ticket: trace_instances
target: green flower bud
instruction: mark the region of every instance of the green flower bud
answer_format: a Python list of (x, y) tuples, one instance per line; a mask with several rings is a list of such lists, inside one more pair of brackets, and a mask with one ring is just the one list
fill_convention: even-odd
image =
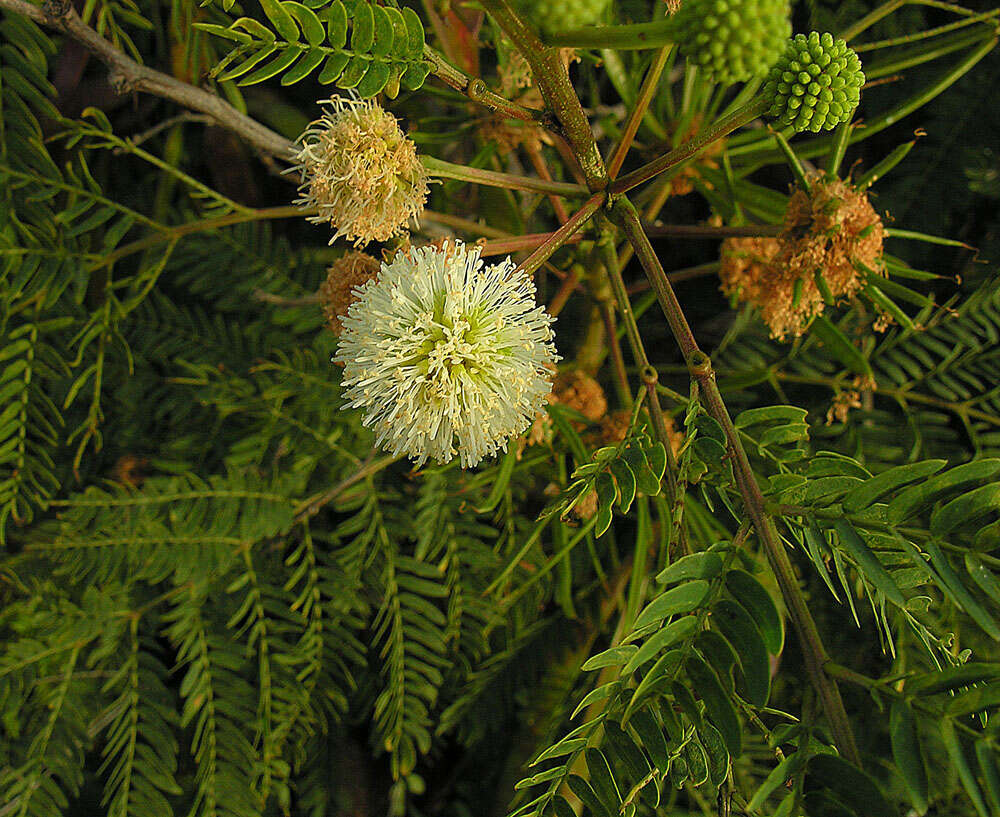
[(813, 132), (831, 129), (843, 122), (849, 121), (860, 101), (860, 90), (865, 81), (858, 55), (841, 39), (834, 39), (830, 33), (821, 34), (814, 31), (807, 36), (800, 34), (789, 40), (784, 51), (771, 69), (762, 93), (772, 103), (768, 115), (783, 125), (791, 126), (797, 131), (809, 130)]
[(754, 76), (764, 75), (780, 54), (791, 33), (789, 0), (685, 0), (672, 19), (676, 28), (675, 39), (687, 60), (703, 69), (712, 81), (727, 84), (747, 80)]
[(544, 33), (555, 33), (603, 22), (610, 0), (516, 0), (515, 6)]

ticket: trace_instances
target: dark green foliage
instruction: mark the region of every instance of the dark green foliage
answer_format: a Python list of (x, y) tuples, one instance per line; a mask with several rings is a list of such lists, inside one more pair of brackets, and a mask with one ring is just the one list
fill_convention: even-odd
[[(237, 141), (149, 95), (119, 106), (93, 89), (107, 74), (96, 58), (77, 71), (68, 38), (0, 10), (0, 623), (0, 817), (224, 817), (360, 815), (631, 817), (659, 814), (997, 814), (1000, 605), (1000, 289), (995, 268), (972, 256), (962, 242), (996, 244), (992, 143), (961, 123), (983, 114), (995, 17), (959, 14), (961, 26), (937, 32), (955, 10), (905, 8), (855, 37), (869, 76), (859, 124), (781, 147), (767, 128), (750, 128), (634, 196), (653, 222), (766, 231), (785, 217), (789, 181), (812, 161), (872, 192), (888, 227), (884, 275), (868, 270), (858, 302), (831, 304), (794, 343), (773, 342), (752, 310), (727, 311), (713, 275), (718, 243), (669, 238), (655, 249), (677, 274), (679, 298), (710, 358), (738, 439), (827, 651), (825, 672), (840, 685), (861, 757), (850, 762), (818, 697), (780, 579), (747, 515), (737, 454), (724, 424), (677, 351), (636, 264), (622, 271), (655, 374), (605, 362), (609, 325), (628, 342), (620, 308), (603, 315), (603, 222), (551, 256), (536, 281), (546, 303), (572, 274), (580, 279), (555, 326), (564, 367), (590, 366), (610, 408), (597, 418), (552, 402), (531, 435), (476, 469), (411, 466), (376, 451), (356, 412), (343, 411), (336, 344), (313, 294), (343, 250), (289, 206), (294, 188)], [(530, 106), (513, 47), (473, 5), (265, 0), (156, 4), (97, 0), (81, 12), (107, 42), (182, 80), (210, 88), (293, 139), (329, 86), (391, 101), (421, 151), (477, 168), (524, 175), (540, 161), (557, 181), (573, 181), (573, 169), (553, 143), (429, 76), (426, 38), (456, 66)], [(718, 20), (755, 36), (701, 52), (694, 37), (669, 56), (627, 162), (661, 156), (752, 98), (761, 82), (730, 90), (728, 81), (761, 72), (787, 19), (783, 3), (756, 3), (754, 20)], [(554, 231), (560, 217), (545, 195), (436, 183), (416, 244), (453, 229), (470, 239)], [(646, 49), (583, 51), (571, 74), (606, 157), (622, 134), (652, 57)], [(867, 3), (806, 4), (795, 12), (821, 29), (842, 32), (872, 9)], [(629, 0), (608, 13), (621, 23), (663, 17), (663, 5)], [(649, 416), (655, 395), (676, 433), (664, 437)], [(885, 333), (871, 332), (873, 314), (887, 315)], [(886, 131), (918, 108), (932, 112)]]

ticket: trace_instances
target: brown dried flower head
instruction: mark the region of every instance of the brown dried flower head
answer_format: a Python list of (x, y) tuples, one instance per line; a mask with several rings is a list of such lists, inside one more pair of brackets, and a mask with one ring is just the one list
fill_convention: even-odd
[(330, 244), (342, 235), (359, 247), (371, 241), (384, 241), (405, 233), (408, 222), (416, 220), (423, 211), (428, 192), (428, 179), (413, 142), (404, 135), (395, 118), (372, 101), (337, 97), (324, 102), (334, 107), (325, 109), (322, 117), (311, 124), (302, 136), (295, 169), (302, 173), (301, 196), (295, 203), (319, 211), (307, 219), (314, 223), (329, 222), (336, 230)]
[(796, 190), (790, 198), (783, 230), (777, 238), (732, 238), (722, 243), (720, 275), (723, 291), (758, 307), (773, 336), (780, 339), (801, 334), (814, 316), (823, 312), (824, 298), (816, 279), (820, 277), (835, 300), (850, 299), (863, 287), (865, 269), (884, 275), (882, 256), (884, 232), (882, 221), (866, 197), (838, 178), (829, 182), (813, 176), (810, 191)]
[(355, 290), (376, 277), (382, 267), (378, 260), (362, 252), (352, 251), (339, 258), (328, 268), (327, 277), (319, 289), (320, 300), (329, 328), (338, 338), (343, 328), (341, 317), (347, 314), (348, 308), (357, 298)]
[(574, 369), (561, 372), (556, 376), (553, 385), (551, 402), (558, 403), (578, 412), (594, 423), (607, 413), (607, 402), (603, 389), (595, 379), (581, 370)]
[[(554, 379), (552, 389), (547, 398), (548, 404), (560, 404), (578, 412), (592, 422), (598, 422), (607, 413), (607, 400), (603, 389), (593, 377), (578, 369), (567, 370), (556, 374), (553, 366)], [(546, 412), (539, 412), (526, 433), (519, 439), (519, 456), (527, 446), (546, 444), (551, 442), (553, 435), (552, 420)], [(579, 422), (570, 422), (578, 430), (582, 430), (583, 424)]]

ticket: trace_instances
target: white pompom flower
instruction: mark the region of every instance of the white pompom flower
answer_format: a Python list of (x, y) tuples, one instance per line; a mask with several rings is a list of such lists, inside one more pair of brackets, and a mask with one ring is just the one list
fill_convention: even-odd
[(344, 363), (345, 408), (363, 408), (363, 424), (376, 432), (376, 444), (397, 455), (408, 455), (418, 467), (430, 459), (443, 465), (459, 455), (462, 467), (470, 467), (506, 448), (509, 440), (523, 432), (546, 401), (556, 356), (551, 325), (554, 319), (535, 303), (535, 287), (529, 275), (518, 272), (510, 258), (495, 264), (483, 264), (479, 249), (455, 242), (400, 251), (375, 278), (356, 290), (357, 297), (345, 317), (335, 362)]

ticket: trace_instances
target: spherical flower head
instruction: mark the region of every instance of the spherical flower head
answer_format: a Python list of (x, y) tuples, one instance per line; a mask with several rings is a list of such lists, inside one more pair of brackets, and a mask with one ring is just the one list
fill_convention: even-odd
[(696, 64), (715, 82), (729, 84), (764, 75), (779, 56), (791, 34), (789, 0), (685, 0), (672, 19), (676, 28), (675, 39), (687, 60)]
[(333, 263), (327, 270), (327, 277), (319, 289), (320, 302), (329, 327), (334, 334), (339, 336), (343, 328), (341, 317), (345, 315), (357, 296), (357, 289), (378, 275), (381, 265), (376, 258), (361, 252), (354, 251), (347, 253)]
[(544, 33), (555, 33), (560, 31), (601, 23), (611, 0), (516, 0), (517, 8)]
[(834, 39), (830, 33), (821, 34), (814, 31), (807, 36), (800, 34), (788, 41), (786, 48), (771, 69), (762, 93), (771, 105), (769, 115), (783, 125), (790, 126), (796, 130), (817, 132), (834, 128), (839, 124), (850, 120), (860, 101), (860, 90), (866, 80), (858, 56), (842, 39)]
[(556, 359), (551, 326), (553, 318), (534, 302), (535, 288), (530, 276), (517, 271), (510, 259), (489, 266), (480, 259), (480, 250), (456, 241), (440, 245), (408, 249), (397, 254), (390, 263), (384, 263), (378, 277), (364, 285), (342, 321), (344, 327), (335, 361), (345, 363), (343, 382), (348, 407), (364, 409), (364, 424), (376, 433), (376, 444), (397, 455), (408, 455), (419, 466), (429, 459), (444, 465), (458, 455), (464, 468), (506, 449), (508, 441), (525, 430), (551, 390), (551, 367)]
[(816, 277), (820, 275), (829, 295), (838, 300), (849, 300), (864, 286), (866, 271), (884, 275), (882, 256), (884, 229), (881, 220), (866, 197), (839, 179), (827, 180), (814, 176), (810, 181), (810, 191), (796, 190), (790, 198), (782, 233), (776, 237), (727, 239), (722, 245), (720, 275), (723, 292), (758, 307), (774, 338), (802, 335), (812, 318), (823, 311), (826, 305)]
[(414, 143), (404, 135), (395, 118), (372, 101), (346, 98), (335, 98), (324, 101), (334, 107), (325, 110), (322, 117), (311, 124), (301, 137), (296, 168), (302, 174), (301, 196), (296, 203), (319, 211), (307, 219), (314, 223), (329, 222), (336, 230), (330, 244), (342, 235), (359, 247), (371, 241), (386, 241), (405, 232), (407, 224), (422, 213), (428, 192), (427, 173), (418, 157)]

